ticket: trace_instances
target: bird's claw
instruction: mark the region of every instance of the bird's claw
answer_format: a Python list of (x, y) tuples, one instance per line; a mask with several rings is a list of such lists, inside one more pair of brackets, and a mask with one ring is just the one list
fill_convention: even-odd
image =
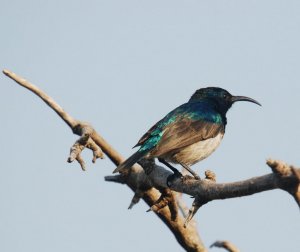
[(171, 187), (173, 181), (175, 181), (177, 179), (182, 179), (183, 177), (183, 175), (178, 171), (173, 171), (175, 172), (167, 177), (167, 182), (166, 182), (168, 187)]
[(201, 180), (200, 176), (198, 175), (194, 175), (194, 178), (197, 180)]

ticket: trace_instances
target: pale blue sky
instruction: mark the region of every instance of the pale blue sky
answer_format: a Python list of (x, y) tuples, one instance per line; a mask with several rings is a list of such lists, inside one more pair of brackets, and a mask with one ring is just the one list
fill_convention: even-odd
[[(76, 118), (91, 122), (106, 139), (126, 157), (133, 152), (131, 148), (145, 131), (170, 110), (186, 101), (196, 89), (212, 85), (222, 87), (234, 94), (250, 96), (263, 104), (261, 108), (249, 103), (236, 103), (228, 114), (228, 125), (225, 137), (219, 149), (206, 160), (193, 167), (202, 175), (206, 168), (215, 171), (219, 182), (234, 181), (269, 173), (265, 160), (270, 157), (284, 160), (299, 167), (300, 119), (299, 115), (300, 71), (300, 5), (299, 1), (235, 1), (231, 0), (207, 1), (182, 0), (152, 1), (115, 0), (107, 1), (25, 1), (1, 0), (0, 17), (1, 38), (0, 43), (0, 66), (16, 72), (42, 88)], [(62, 120), (38, 99), (2, 75), (0, 79), (1, 86), (0, 103), (2, 142), (1, 146), (0, 207), (0, 252), (101, 251), (182, 251), (170, 232), (152, 213), (146, 213), (147, 206), (142, 202), (131, 210), (126, 210), (133, 194), (127, 187), (104, 182), (103, 176), (110, 174), (115, 167), (107, 160), (91, 164), (91, 152), (84, 153), (88, 170), (84, 174), (78, 165), (66, 163), (70, 147), (76, 139)], [(200, 210), (196, 217), (202, 238), (207, 246), (219, 239), (227, 239), (235, 243), (243, 252), (261, 251), (284, 252), (299, 252), (299, 210), (291, 196), (284, 192), (277, 190), (243, 198), (209, 203)]]

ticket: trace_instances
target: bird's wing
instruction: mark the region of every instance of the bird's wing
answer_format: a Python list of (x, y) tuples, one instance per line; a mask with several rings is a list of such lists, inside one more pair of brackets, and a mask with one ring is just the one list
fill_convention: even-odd
[(154, 156), (161, 156), (167, 153), (175, 151), (183, 147), (191, 145), (197, 142), (216, 137), (219, 133), (224, 134), (225, 129), (224, 125), (219, 123), (215, 123), (203, 120), (192, 120), (188, 118), (181, 117), (177, 120), (171, 124), (166, 127), (159, 141), (156, 146), (150, 153)]
[(141, 146), (141, 151), (147, 150), (159, 153), (163, 153), (195, 143), (195, 142), (215, 137), (219, 133), (224, 131), (223, 119), (220, 114), (213, 110), (213, 109), (209, 104), (202, 102), (197, 103), (186, 103), (176, 108), (153, 126), (145, 133), (134, 147)]
[(159, 122), (154, 125), (142, 136), (138, 142), (133, 148), (135, 148), (135, 147), (143, 145), (150, 137), (155, 135), (159, 129), (159, 124), (162, 120), (159, 121)]
[(176, 108), (170, 112), (163, 118), (154, 125), (142, 136), (138, 142), (133, 148), (144, 145), (149, 139), (154, 138), (161, 136), (163, 132), (165, 127), (169, 124), (173, 122), (178, 116), (179, 114), (180, 116), (182, 115), (188, 111), (188, 104), (186, 103)]

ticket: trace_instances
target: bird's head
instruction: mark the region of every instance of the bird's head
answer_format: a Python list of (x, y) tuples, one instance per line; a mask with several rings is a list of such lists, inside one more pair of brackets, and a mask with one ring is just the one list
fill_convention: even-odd
[(261, 104), (255, 100), (251, 98), (244, 96), (234, 96), (232, 95), (227, 91), (221, 88), (215, 87), (208, 87), (206, 88), (202, 88), (197, 90), (192, 96), (189, 101), (190, 102), (196, 102), (202, 100), (206, 100), (210, 102), (216, 106), (218, 110), (222, 111), (222, 112), (226, 113), (233, 103), (239, 101), (246, 101), (254, 103), (261, 106)]

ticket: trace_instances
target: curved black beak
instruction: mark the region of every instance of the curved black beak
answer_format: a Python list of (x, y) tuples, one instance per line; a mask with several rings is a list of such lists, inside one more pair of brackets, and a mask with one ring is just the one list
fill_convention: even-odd
[(232, 102), (233, 103), (237, 101), (246, 101), (254, 103), (260, 106), (262, 106), (260, 103), (253, 99), (245, 96), (232, 96), (231, 100)]

